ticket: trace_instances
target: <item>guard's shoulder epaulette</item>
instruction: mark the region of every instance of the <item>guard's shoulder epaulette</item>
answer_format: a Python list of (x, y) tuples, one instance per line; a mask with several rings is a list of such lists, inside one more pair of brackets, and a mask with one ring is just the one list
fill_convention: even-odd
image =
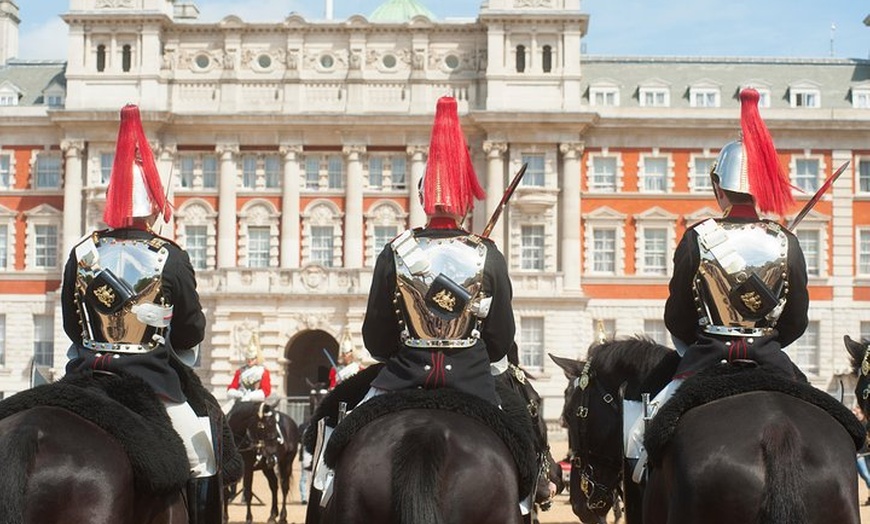
[(176, 242), (170, 239), (155, 234), (151, 239), (147, 241), (148, 247), (154, 251), (158, 251), (166, 245), (171, 245), (175, 247), (180, 247)]

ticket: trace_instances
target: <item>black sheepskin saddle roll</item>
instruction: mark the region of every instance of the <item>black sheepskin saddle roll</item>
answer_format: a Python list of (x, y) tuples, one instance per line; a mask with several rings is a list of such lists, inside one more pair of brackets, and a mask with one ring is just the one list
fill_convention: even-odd
[[(367, 392), (370, 383), (380, 370), (380, 366), (373, 366), (362, 371), (339, 385), (323, 401), (315, 412), (313, 420), (326, 418), (329, 425), (334, 425), (337, 418), (338, 402), (347, 402), (350, 413), (334, 430), (327, 446), (324, 457), (326, 465), (333, 468), (340, 454), (357, 432), (370, 423), (385, 415), (408, 409), (425, 409), (449, 411), (470, 417), (487, 426), (500, 437), (512, 454), (520, 474), (519, 485), (520, 493), (529, 493), (534, 488), (537, 472), (534, 438), (530, 415), (522, 398), (507, 387), (497, 382), (497, 391), (502, 402), (500, 409), (484, 399), (454, 389), (444, 388), (431, 390), (419, 389), (397, 391), (377, 396), (354, 408)], [(312, 450), (316, 434), (316, 424), (310, 424), (302, 443)]]
[(114, 437), (126, 451), (133, 469), (137, 488), (156, 493), (168, 493), (182, 489), (189, 477), (189, 465), (183, 442), (173, 427), (164, 407), (149, 385), (137, 377), (95, 374), (93, 378), (76, 377), (22, 391), (0, 402), (0, 419), (34, 407), (51, 406), (65, 409), (93, 423)]
[(791, 380), (776, 372), (763, 367), (746, 367), (730, 365), (719, 365), (705, 370), (687, 379), (654, 417), (645, 434), (644, 445), (653, 464), (660, 463), (664, 450), (674, 433), (680, 417), (692, 408), (729, 396), (758, 391), (770, 391), (783, 393), (812, 404), (827, 412), (843, 426), (855, 442), (856, 449), (861, 449), (865, 440), (865, 429), (852, 413), (843, 405), (830, 395), (808, 384)]

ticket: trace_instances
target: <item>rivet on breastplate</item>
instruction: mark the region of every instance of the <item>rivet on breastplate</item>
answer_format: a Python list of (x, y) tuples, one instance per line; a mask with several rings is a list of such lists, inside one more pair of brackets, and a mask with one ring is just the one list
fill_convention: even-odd
[(448, 371), (452, 370), (452, 366), (451, 364), (447, 364), (446, 366), (445, 364), (445, 369)]
[(730, 341), (726, 341), (725, 344), (727, 346), (731, 346), (731, 342)]
[(754, 340), (753, 338), (747, 338), (746, 342), (750, 345), (753, 344)]
[(424, 370), (428, 371), (431, 370), (431, 365), (427, 365), (429, 364), (423, 366)]

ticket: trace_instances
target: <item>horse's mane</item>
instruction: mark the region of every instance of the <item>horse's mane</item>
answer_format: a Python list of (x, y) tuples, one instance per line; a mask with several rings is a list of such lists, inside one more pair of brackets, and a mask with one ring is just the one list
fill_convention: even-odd
[(610, 382), (611, 386), (617, 387), (624, 382), (628, 383), (624, 397), (634, 400), (639, 400), (641, 392), (656, 393), (670, 381), (680, 358), (674, 350), (658, 343), (646, 336), (639, 335), (622, 339), (611, 339), (595, 345), (589, 349), (588, 357), (592, 364), (592, 368), (602, 379)]

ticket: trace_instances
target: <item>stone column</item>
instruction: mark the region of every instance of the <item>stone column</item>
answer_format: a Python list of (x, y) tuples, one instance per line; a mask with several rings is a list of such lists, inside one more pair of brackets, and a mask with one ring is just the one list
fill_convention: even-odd
[(568, 291), (581, 291), (580, 269), (581, 253), (581, 160), (585, 146), (583, 142), (563, 143), (558, 146), (563, 160), (560, 200), (561, 208), (561, 251), (560, 255), (564, 289)]
[(363, 171), (361, 157), (366, 151), (365, 145), (352, 145), (343, 147), (343, 152), (347, 159), (347, 182), (345, 201), (344, 230), (344, 268), (363, 268), (363, 255), (364, 245), (363, 208)]
[[(483, 148), (487, 159), (486, 198), (486, 221), (490, 218), (500, 202), (505, 190), (504, 155), (508, 148), (507, 142), (484, 141)], [(505, 239), (504, 217), (501, 217), (495, 225), (491, 232), (490, 237), (504, 254)]]
[(82, 155), (84, 148), (84, 140), (65, 140), (60, 144), (64, 154), (64, 180), (63, 243), (63, 261), (69, 253), (78, 239), (84, 234), (82, 225), (84, 212), (82, 195), (83, 185)]
[(419, 186), (425, 173), (426, 163), (426, 158), (428, 151), (428, 146), (424, 145), (411, 145), (406, 148), (407, 153), (411, 158), (410, 180), (408, 188), (409, 194), (409, 209), (408, 228), (420, 227), (425, 226), (426, 220), (426, 216), (419, 198)]
[(217, 265), (218, 269), (232, 268), (236, 266), (237, 246), (238, 241), (237, 232), (237, 205), (236, 201), (237, 187), (237, 175), (236, 156), (239, 151), (239, 144), (221, 144), (216, 147), (216, 151), (220, 157), (218, 223), (218, 242)]
[(300, 255), (300, 161), (303, 149), (302, 144), (286, 144), (280, 146), (280, 151), (284, 158), (284, 165), (282, 189), (282, 199), (280, 268), (298, 268)]

